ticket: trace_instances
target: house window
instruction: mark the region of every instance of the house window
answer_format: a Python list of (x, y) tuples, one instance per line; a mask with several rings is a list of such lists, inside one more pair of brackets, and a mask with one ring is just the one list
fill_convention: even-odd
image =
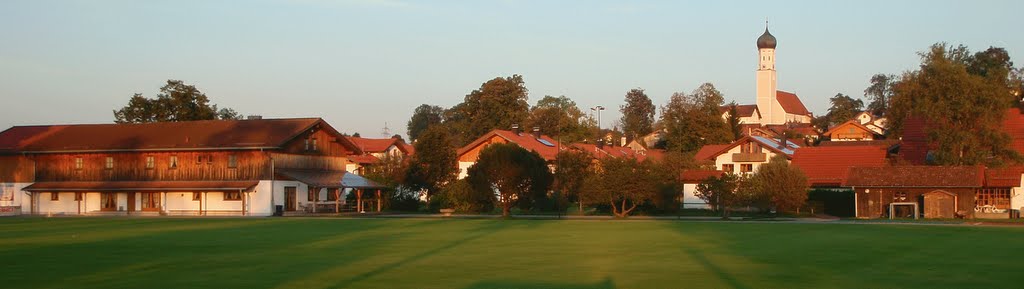
[(224, 195), (224, 200), (227, 201), (238, 201), (242, 200), (242, 196), (241, 192), (235, 191), (231, 192), (225, 192)]
[(760, 153), (761, 151), (761, 146), (757, 143), (751, 142), (750, 142), (743, 144), (741, 147), (741, 152), (744, 153)]
[(151, 156), (146, 156), (145, 161), (145, 168), (148, 169), (153, 169), (155, 166), (155, 157)]
[(74, 167), (76, 170), (80, 170), (83, 169), (84, 163), (84, 161), (82, 157), (76, 157), (74, 163)]
[(59, 193), (55, 192), (51, 192), (53, 193), (50, 193), (50, 200), (53, 201), (59, 201)]
[(110, 170), (111, 168), (112, 170), (114, 165), (114, 161), (113, 157), (106, 157), (105, 159), (105, 163), (104, 168)]
[(304, 150), (309, 151), (311, 150), (311, 140), (310, 138), (306, 138), (304, 141)]
[(327, 200), (328, 201), (337, 201), (339, 189), (337, 188), (330, 188), (332, 189), (328, 189)]
[(319, 188), (311, 187), (309, 187), (308, 190), (307, 201), (313, 202), (314, 201), (318, 201), (319, 192)]
[(206, 157), (207, 163), (208, 165), (212, 165), (214, 160), (213, 155), (207, 155)]
[(198, 155), (197, 158), (197, 164), (202, 164), (204, 160), (204, 156), (202, 155)]
[(200, 192), (193, 192), (192, 195), (192, 200), (195, 201), (200, 201), (202, 200), (202, 196)]
[(237, 156), (233, 154), (229, 155), (228, 156), (228, 162), (227, 164), (228, 168), (237, 168), (238, 165)]
[(173, 156), (173, 155), (169, 157), (169, 168), (172, 169), (176, 169), (178, 166), (178, 160), (177, 156)]
[(975, 198), (976, 207), (982, 211), (985, 211), (990, 208), (1005, 210), (1010, 208), (1010, 200), (1011, 198), (1010, 189), (1006, 188), (991, 188), (989, 189), (981, 189), (977, 190), (976, 199)]
[(313, 138), (312, 141), (312, 149), (313, 151), (317, 151), (318, 149), (318, 143), (316, 138)]
[(744, 173), (748, 173), (753, 171), (752, 167), (754, 166), (751, 164), (741, 164), (740, 167), (740, 172)]
[(74, 200), (77, 201), (82, 201), (83, 199), (83, 194), (85, 193), (77, 192), (76, 192), (74, 196)]
[(722, 167), (722, 171), (725, 172), (730, 173), (734, 172), (734, 165), (732, 164), (723, 164)]

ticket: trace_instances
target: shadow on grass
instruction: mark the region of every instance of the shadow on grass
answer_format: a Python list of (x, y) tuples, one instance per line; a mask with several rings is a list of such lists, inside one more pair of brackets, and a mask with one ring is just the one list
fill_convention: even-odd
[(332, 288), (348, 288), (354, 284), (395, 269), (402, 265), (420, 260), (457, 247), (468, 242), (472, 241), (491, 234), (501, 229), (507, 228), (511, 225), (516, 225), (517, 222), (491, 221), (484, 221), (485, 225), (477, 227), (469, 231), (464, 233), (464, 237), (454, 240), (439, 246), (388, 264), (381, 265), (374, 269), (354, 276), (338, 283)]
[(478, 282), (463, 288), (468, 289), (478, 289), (501, 288), (515, 288), (519, 289), (534, 288), (548, 288), (571, 289), (614, 289), (616, 287), (611, 279), (606, 277), (603, 281), (590, 284), (582, 283), (584, 284), (572, 283), (554, 283), (532, 282), (516, 280), (487, 280)]

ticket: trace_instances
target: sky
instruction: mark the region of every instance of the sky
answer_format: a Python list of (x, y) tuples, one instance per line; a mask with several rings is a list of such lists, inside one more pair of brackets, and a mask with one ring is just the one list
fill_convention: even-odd
[(488, 79), (521, 74), (525, 80), (531, 105), (546, 95), (571, 97), (584, 112), (597, 105), (609, 108), (601, 114), (603, 128), (613, 125), (627, 90), (643, 87), (656, 106), (664, 105), (673, 92), (690, 92), (705, 82), (713, 83), (728, 100), (748, 105), (755, 102), (756, 39), (764, 32), (766, 18), (778, 43), (776, 53), (779, 89), (796, 93), (816, 116), (827, 111), (829, 98), (839, 93), (861, 98), (871, 76), (878, 73), (897, 74), (914, 69), (921, 63), (917, 53), (938, 42), (967, 45), (974, 52), (993, 46), (1005, 48), (1020, 65), (1024, 49), (1020, 17), (1024, 1), (470, 1), (341, 0), (183, 1), (95, 1), (3, 0), (0, 9), (0, 131), (14, 125), (112, 123), (114, 110), (124, 106), (135, 92), (154, 97), (169, 78), (197, 86), (214, 104), (264, 118), (321, 117), (341, 132), (379, 138), (387, 125), (391, 134), (404, 134), (413, 109), (422, 104), (452, 107)]

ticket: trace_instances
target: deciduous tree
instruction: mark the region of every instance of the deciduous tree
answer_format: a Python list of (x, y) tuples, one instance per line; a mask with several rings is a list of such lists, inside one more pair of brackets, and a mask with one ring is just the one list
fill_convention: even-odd
[(855, 99), (847, 95), (840, 93), (838, 93), (830, 99), (831, 105), (826, 115), (826, 119), (828, 120), (828, 126), (823, 128), (827, 130), (828, 128), (842, 123), (852, 119), (858, 113), (862, 111), (863, 107), (863, 101), (859, 99)]
[[(558, 153), (554, 177), (555, 179), (554, 188), (567, 202), (569, 198), (577, 200), (580, 205), (580, 212), (583, 212), (580, 197), (580, 193), (586, 180), (594, 172), (594, 160), (590, 153), (578, 150), (566, 150)], [(564, 209), (564, 206), (559, 207)]]
[(413, 114), (407, 124), (407, 134), (411, 140), (415, 141), (420, 135), (424, 131), (430, 126), (441, 124), (443, 120), (445, 109), (439, 106), (430, 105), (426, 104), (422, 104), (414, 110)]
[(679, 92), (673, 94), (668, 104), (662, 108), (662, 122), (665, 126), (666, 132), (664, 139), (669, 150), (681, 152), (694, 152), (705, 145), (710, 144), (728, 143), (734, 139), (734, 132), (722, 117), (719, 107), (724, 103), (724, 97), (711, 83), (704, 83), (689, 95)]
[(606, 204), (610, 206), (615, 217), (625, 218), (641, 204), (658, 198), (660, 186), (664, 184), (660, 178), (661, 174), (657, 172), (654, 164), (650, 162), (639, 162), (635, 159), (629, 158), (606, 158), (601, 160), (598, 171), (589, 177), (584, 185), (581, 196), (584, 202), (591, 204)]
[(864, 96), (868, 98), (870, 101), (866, 109), (877, 116), (885, 116), (888, 110), (889, 102), (893, 95), (893, 85), (900, 80), (895, 75), (887, 74), (876, 74), (871, 77), (869, 86), (864, 91)]
[(696, 188), (695, 195), (711, 206), (711, 208), (721, 213), (723, 218), (729, 217), (729, 208), (736, 205), (740, 200), (740, 196), (737, 191), (740, 184), (740, 177), (731, 173), (727, 173), (719, 177), (712, 176), (700, 182)]
[(161, 87), (160, 92), (155, 99), (149, 99), (139, 93), (133, 95), (126, 106), (114, 111), (115, 123), (173, 122), (182, 121), (225, 119), (240, 119), (240, 115), (232, 109), (228, 108), (218, 109), (216, 105), (210, 105), (208, 97), (194, 86), (186, 84), (180, 80), (168, 80), (165, 86)]
[(750, 178), (748, 188), (749, 192), (756, 196), (755, 199), (762, 199), (767, 201), (780, 212), (793, 212), (798, 210), (806, 201), (809, 187), (806, 175), (799, 169), (790, 165), (786, 158), (781, 156), (776, 156), (767, 163), (761, 165), (758, 169)]
[(458, 173), (457, 156), (449, 132), (440, 126), (432, 126), (422, 133), (419, 140), (413, 145), (416, 152), (412, 157), (408, 166), (404, 182), (410, 189), (425, 191), (429, 203), (430, 197), (439, 192), (442, 188), (456, 179)]
[(650, 99), (641, 88), (635, 88), (626, 93), (625, 98), (625, 104), (620, 106), (622, 131), (628, 139), (632, 140), (646, 135), (652, 132), (656, 112), (656, 108)]
[(480, 88), (473, 91), (466, 95), (463, 103), (455, 106), (449, 110), (446, 124), (450, 126), (450, 130), (458, 135), (458, 145), (464, 145), (493, 129), (508, 129), (514, 124), (524, 124), (529, 114), (528, 91), (521, 75), (515, 75), (508, 77), (498, 77), (483, 83)]
[(1004, 49), (994, 48), (973, 54), (964, 46), (952, 47), (945, 44), (935, 44), (928, 51), (920, 53), (922, 62), (918, 70), (904, 73), (894, 88), (894, 93), (889, 111), (889, 125), (895, 138), (901, 136), (904, 122), (910, 118), (917, 118), (927, 123), (925, 132), (931, 145), (936, 148), (930, 152), (932, 163), (943, 165), (973, 165), (978, 164), (999, 165), (1009, 161), (1021, 161), (1021, 155), (1010, 148), (1010, 136), (1001, 129), (1004, 113), (1017, 102), (1009, 75), (1013, 67)]
[(531, 204), (534, 200), (543, 199), (551, 185), (553, 178), (544, 159), (535, 152), (527, 150), (515, 144), (492, 144), (485, 147), (480, 153), (476, 163), (468, 169), (467, 180), (475, 190), (498, 193), (498, 202), (502, 208), (502, 216), (508, 217), (513, 206), (517, 204), (522, 205)]
[(594, 127), (587, 122), (583, 113), (571, 99), (565, 96), (553, 97), (555, 96), (546, 96), (541, 99), (530, 110), (527, 128), (539, 127), (543, 133), (553, 137), (564, 143), (570, 143), (577, 142), (592, 136)]

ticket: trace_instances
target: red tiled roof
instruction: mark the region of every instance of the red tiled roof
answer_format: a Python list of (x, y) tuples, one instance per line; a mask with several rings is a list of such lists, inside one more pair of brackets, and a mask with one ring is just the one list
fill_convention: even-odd
[(721, 177), (724, 172), (719, 170), (688, 170), (682, 172), (680, 178), (684, 183), (692, 184), (693, 183), (698, 183), (710, 177)]
[(380, 159), (372, 155), (350, 155), (346, 157), (351, 161), (355, 163), (363, 165), (368, 164), (374, 164), (380, 161)]
[(1021, 186), (1021, 178), (1024, 173), (1024, 167), (1020, 166), (1012, 166), (1003, 168), (987, 169), (985, 174), (987, 187), (1017, 187)]
[(148, 191), (155, 190), (159, 191), (178, 190), (184, 191), (201, 190), (228, 190), (232, 191), (243, 190), (247, 190), (258, 184), (258, 181), (69, 181), (65, 182), (37, 182), (25, 188), (26, 191)]
[(823, 147), (842, 146), (876, 146), (888, 148), (900, 143), (899, 140), (886, 139), (884, 140), (858, 141), (822, 141), (817, 145)]
[(44, 136), (46, 136), (62, 129), (67, 126), (59, 125), (55, 125), (53, 126), (16, 126), (0, 132), (0, 152), (18, 152), (26, 145)]
[(792, 131), (801, 135), (810, 136), (817, 135), (818, 131), (814, 127), (814, 126), (808, 123), (792, 123), (794, 124), (771, 125), (765, 125), (764, 127), (776, 133), (777, 135), (782, 132), (788, 131)]
[[(743, 117), (752, 117), (756, 111), (757, 114), (760, 118), (760, 113), (755, 104), (749, 104), (747, 105), (737, 105), (737, 112), (738, 116)], [(723, 105), (725, 106), (720, 106), (719, 111), (723, 114), (727, 113), (730, 109), (730, 105)]]
[(489, 140), (492, 136), (496, 135), (504, 139), (510, 143), (513, 143), (528, 150), (536, 152), (543, 158), (548, 161), (554, 161), (560, 148), (564, 149), (557, 141), (545, 135), (541, 135), (539, 139), (534, 137), (531, 133), (523, 132), (516, 134), (511, 131), (505, 130), (496, 130), (489, 132), (478, 138), (471, 143), (461, 148), (457, 151), (457, 155), (461, 156), (465, 153)]
[(570, 146), (581, 151), (589, 154), (596, 159), (600, 159), (606, 157), (611, 157), (606, 151), (602, 150), (593, 144), (578, 143), (574, 143), (570, 145)]
[(373, 139), (371, 138), (354, 137), (348, 136), (346, 138), (366, 153), (383, 153), (390, 147), (393, 145), (407, 155), (411, 154), (412, 147), (400, 139), (396, 138)]
[(730, 146), (730, 144), (716, 144), (714, 145), (705, 145), (695, 154), (694, 159), (699, 161), (702, 160), (710, 160), (717, 156), (723, 150)]
[(854, 167), (849, 169), (844, 186), (849, 187), (918, 187), (922, 188), (963, 187), (975, 188), (983, 186), (985, 180), (984, 167), (978, 166), (890, 166), (888, 167)]
[(810, 115), (810, 112), (809, 112), (796, 94), (779, 90), (777, 92), (777, 99), (781, 106), (787, 113), (801, 115)]
[(886, 151), (884, 147), (876, 146), (844, 146), (822, 147), (806, 147), (796, 150), (791, 164), (801, 170), (807, 175), (810, 186), (839, 186), (844, 182), (848, 171), (851, 167), (880, 167), (886, 165)]
[(846, 125), (851, 125), (862, 130), (863, 131), (869, 133), (873, 135), (879, 135), (872, 130), (861, 124), (858, 120), (854, 119), (855, 120), (849, 120), (843, 123), (837, 125), (833, 127), (824, 133), (826, 135), (830, 135), (836, 130)]
[[(7, 130), (17, 132), (0, 134), (0, 144), (20, 143), (18, 150), (25, 152), (49, 152), (139, 150), (178, 150), (224, 148), (279, 148), (307, 130), (317, 126), (339, 136), (341, 135), (320, 118), (297, 118), (293, 119), (229, 120), (217, 120), (128, 124), (102, 124), (62, 125), (27, 127), (15, 127)], [(343, 138), (339, 138), (343, 144), (356, 150), (355, 146)]]

